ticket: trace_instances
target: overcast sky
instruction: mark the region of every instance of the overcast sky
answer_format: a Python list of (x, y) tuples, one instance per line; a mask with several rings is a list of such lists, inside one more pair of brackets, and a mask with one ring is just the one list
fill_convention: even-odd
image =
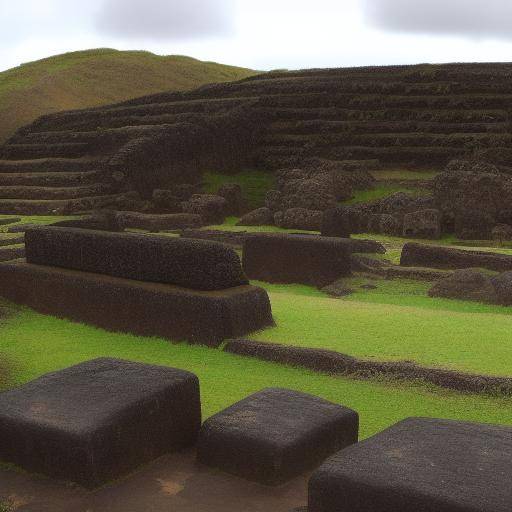
[(160, 54), (178, 54), (258, 69), (329, 67), (359, 65), (430, 62), (481, 61), (512, 61), (512, 0), (186, 0), (89, 0), (78, 2), (71, 0), (0, 0), (0, 71), (25, 62), (64, 52), (91, 48), (144, 49)]

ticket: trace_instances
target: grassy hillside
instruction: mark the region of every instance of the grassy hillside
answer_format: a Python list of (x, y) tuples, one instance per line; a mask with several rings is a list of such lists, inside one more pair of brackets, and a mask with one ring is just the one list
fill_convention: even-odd
[(203, 61), (181, 56), (160, 56), (147, 52), (99, 49), (65, 54), (25, 64), (0, 73), (0, 144), (19, 127), (28, 123), (43, 114), (69, 109), (82, 108), (117, 102), (136, 97), (163, 91), (192, 89), (207, 83), (237, 80), (255, 74), (252, 70)]

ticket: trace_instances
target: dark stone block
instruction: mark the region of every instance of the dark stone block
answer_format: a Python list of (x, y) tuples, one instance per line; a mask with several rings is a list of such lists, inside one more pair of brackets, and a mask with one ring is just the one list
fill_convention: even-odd
[(512, 256), (498, 253), (468, 250), (464, 250), (446, 247), (413, 243), (406, 243), (403, 248), (400, 263), (402, 266), (423, 267), (428, 267), (444, 269), (483, 268), (500, 272), (512, 270)]
[(151, 232), (166, 231), (178, 229), (202, 227), (203, 222), (199, 215), (179, 213), (171, 214), (147, 214), (135, 212), (119, 212), (118, 217), (120, 224), (125, 228), (143, 229)]
[(45, 227), (27, 231), (25, 237), (27, 260), (30, 263), (53, 266), (102, 274), (136, 280), (170, 284), (198, 290), (220, 290), (247, 284), (248, 282), (242, 270), (239, 257), (233, 250), (221, 244), (198, 240), (190, 240), (160, 236), (149, 236), (127, 233), (114, 233), (74, 229)]
[(244, 270), (249, 278), (270, 282), (285, 283), (301, 283), (320, 286), (324, 286), (340, 278), (351, 274), (351, 250), (350, 245), (336, 238), (302, 235), (272, 234), (259, 234), (249, 238), (244, 242), (243, 261)]
[(512, 508), (512, 492), (510, 484), (512, 476), (512, 428), (432, 419), (410, 418), (373, 437), (348, 448), (333, 456), (313, 474), (309, 486), (309, 512), (315, 512), (480, 512), (509, 512)]
[(31, 472), (43, 473), (55, 478), (73, 481), (90, 488), (96, 487), (119, 477), (135, 468), (164, 454), (192, 446), (196, 441), (201, 422), (199, 382), (194, 374), (182, 370), (112, 359), (97, 359), (41, 377), (21, 387), (0, 394), (0, 458), (18, 465)]
[(243, 335), (264, 328), (273, 324), (270, 302), (266, 290), (248, 285), (218, 291), (197, 291), (170, 285), (137, 281), (65, 269), (13, 262), (0, 264), (0, 295), (16, 303), (26, 305), (40, 312), (94, 325), (112, 331), (128, 332), (144, 336), (158, 336), (176, 341), (181, 340), (213, 346), (217, 346), (225, 339)]
[(357, 413), (352, 410), (311, 395), (285, 389), (269, 388), (250, 396), (207, 420), (201, 429), (198, 447), (198, 460), (202, 463), (218, 468), (235, 475), (269, 485), (278, 485), (315, 467), (331, 454), (349, 445), (357, 442), (359, 421)]

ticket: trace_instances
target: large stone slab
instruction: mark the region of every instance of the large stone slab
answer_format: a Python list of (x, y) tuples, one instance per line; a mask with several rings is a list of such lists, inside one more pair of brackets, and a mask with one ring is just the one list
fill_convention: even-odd
[(405, 243), (402, 251), (400, 264), (403, 266), (424, 267), (429, 267), (443, 269), (461, 269), (477, 267), (502, 272), (512, 270), (512, 256), (503, 254), (483, 251), (464, 250), (448, 247), (414, 243)]
[(108, 330), (133, 333), (144, 336), (157, 336), (174, 340), (181, 340), (213, 346), (217, 346), (225, 339), (241, 336), (250, 332), (262, 329), (273, 324), (270, 301), (267, 292), (261, 288), (247, 285), (235, 287), (219, 291), (205, 291), (191, 290), (175, 286), (156, 283), (150, 283), (78, 271), (19, 262), (0, 263), (0, 295), (16, 303), (26, 305), (40, 312), (95, 325)]
[(219, 243), (199, 240), (190, 240), (160, 236), (150, 236), (128, 233), (102, 232), (68, 228), (45, 227), (28, 230), (25, 235), (27, 262), (35, 264), (53, 266), (102, 274), (136, 280), (170, 284), (198, 290), (219, 290), (249, 284), (242, 270), (239, 258), (235, 251)]
[(512, 505), (512, 428), (432, 419), (410, 418), (367, 440), (343, 450), (331, 458), (314, 473), (309, 483), (309, 512), (510, 512)]
[(243, 267), (248, 278), (277, 283), (301, 283), (318, 286), (324, 286), (344, 276), (351, 275), (351, 245), (338, 238), (302, 235), (272, 234), (259, 234), (246, 239), (243, 251)]
[(141, 464), (165, 454), (191, 446), (195, 443), (201, 423), (199, 381), (194, 374), (181, 370), (112, 359), (96, 359), (44, 376), (18, 388), (0, 394), (0, 459), (18, 465), (31, 472), (41, 473), (60, 479), (73, 481), (87, 487), (95, 487), (122, 476)]
[(331, 454), (358, 441), (358, 414), (352, 410), (311, 395), (285, 389), (269, 388), (250, 396), (207, 420), (202, 426), (198, 447), (198, 460), (202, 463), (241, 477), (269, 485), (278, 485), (315, 467)]

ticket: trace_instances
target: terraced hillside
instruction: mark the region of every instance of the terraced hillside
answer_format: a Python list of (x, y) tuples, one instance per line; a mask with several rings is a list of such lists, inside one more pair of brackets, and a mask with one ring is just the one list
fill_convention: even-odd
[(0, 213), (68, 213), (112, 204), (123, 205), (135, 190), (142, 198), (150, 198), (153, 190), (181, 182), (197, 182), (204, 170), (235, 171), (249, 164), (265, 170), (293, 166), (313, 157), (344, 161), (347, 169), (375, 166), (376, 160), (384, 167), (398, 164), (410, 168), (442, 168), (450, 159), (471, 157), (506, 165), (512, 164), (512, 126), (510, 120), (512, 105), (512, 64), (453, 64), (317, 70), (266, 74), (231, 83), (211, 85), (189, 92), (172, 92), (148, 96), (111, 106), (48, 115), (21, 129), (0, 150)]

